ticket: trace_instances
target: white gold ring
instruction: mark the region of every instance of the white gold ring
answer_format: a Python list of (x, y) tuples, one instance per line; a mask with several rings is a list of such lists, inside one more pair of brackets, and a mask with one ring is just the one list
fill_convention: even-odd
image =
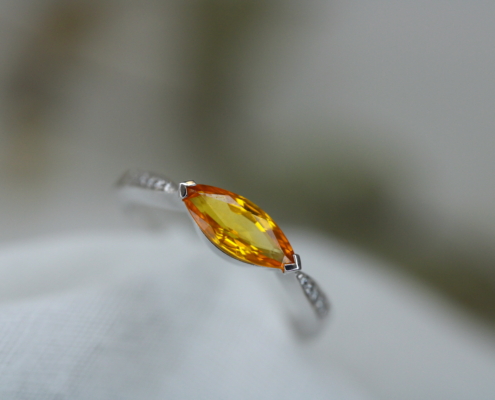
[(193, 181), (187, 181), (177, 184), (165, 176), (149, 172), (131, 171), (126, 173), (118, 182), (119, 193), (125, 204), (136, 204), (173, 211), (188, 211), (199, 234), (214, 252), (232, 262), (244, 265), (252, 265), (275, 271), (289, 294), (288, 301), (293, 303), (291, 310), (292, 320), (298, 332), (305, 335), (313, 335), (320, 330), (328, 316), (330, 307), (327, 297), (317, 283), (308, 275), (302, 271), (301, 257), (295, 253), (285, 235), (275, 222), (261, 209), (243, 196), (212, 186), (197, 184)]

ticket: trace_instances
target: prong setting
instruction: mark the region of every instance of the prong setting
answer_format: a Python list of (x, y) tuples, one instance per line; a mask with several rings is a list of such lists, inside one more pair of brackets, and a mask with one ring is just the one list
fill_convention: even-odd
[(180, 199), (182, 200), (188, 197), (188, 192), (187, 188), (191, 186), (195, 186), (196, 184), (196, 182), (192, 180), (188, 180), (190, 181), (181, 182), (179, 185), (179, 189), (178, 191)]
[(299, 271), (302, 269), (302, 265), (300, 256), (297, 254), (292, 255), (294, 256), (295, 263), (289, 263), (284, 265), (284, 272), (290, 272)]

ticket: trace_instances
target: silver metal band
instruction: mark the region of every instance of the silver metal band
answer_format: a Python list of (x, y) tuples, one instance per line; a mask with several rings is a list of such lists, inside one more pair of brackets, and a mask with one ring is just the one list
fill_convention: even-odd
[[(287, 296), (286, 302), (292, 303), (288, 311), (296, 332), (305, 337), (314, 335), (322, 328), (329, 314), (330, 304), (325, 294), (315, 281), (308, 275), (301, 271), (301, 263), (299, 255), (295, 255), (296, 263), (293, 272), (287, 269), (285, 273), (276, 273), (285, 289)], [(163, 210), (186, 212), (186, 208), (181, 200), (183, 196), (182, 189), (188, 183), (177, 184), (167, 177), (156, 173), (140, 171), (128, 171), (117, 183), (120, 197), (124, 204), (142, 205)], [(213, 251), (225, 258), (225, 254), (212, 244), (198, 228), (199, 234)], [(231, 262), (235, 260), (228, 256), (226, 257)], [(270, 270), (268, 267), (263, 269)]]
[(137, 204), (162, 209), (174, 211), (186, 211), (178, 195), (178, 185), (166, 176), (161, 175), (149, 172), (139, 171), (127, 171), (116, 184), (119, 190), (119, 195), (124, 203)]

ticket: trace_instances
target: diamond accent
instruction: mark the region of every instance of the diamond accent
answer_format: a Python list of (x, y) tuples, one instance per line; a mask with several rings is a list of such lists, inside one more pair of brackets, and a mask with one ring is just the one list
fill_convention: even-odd
[(176, 193), (178, 190), (177, 184), (176, 184), (170, 179), (165, 176), (157, 174), (147, 172), (135, 171), (130, 171), (125, 174), (119, 182), (119, 185), (124, 186), (124, 185), (137, 187), (159, 191), (163, 191), (169, 193)]
[(329, 313), (330, 307), (328, 300), (314, 280), (304, 273), (300, 271), (296, 276), (296, 277), (301, 286), (307, 298), (313, 307), (318, 317), (323, 318)]

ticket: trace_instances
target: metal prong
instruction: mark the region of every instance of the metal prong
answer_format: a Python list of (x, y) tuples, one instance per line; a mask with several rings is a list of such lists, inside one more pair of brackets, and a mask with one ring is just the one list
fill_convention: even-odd
[(301, 259), (299, 255), (297, 254), (292, 255), (294, 256), (295, 263), (293, 263), (285, 264), (284, 267), (285, 272), (287, 272), (300, 271), (302, 268)]
[(187, 198), (188, 194), (187, 187), (191, 186), (195, 186), (197, 184), (193, 181), (191, 180), (189, 181), (181, 182), (179, 185), (179, 191), (178, 189), (179, 196), (182, 200), (186, 198)]

